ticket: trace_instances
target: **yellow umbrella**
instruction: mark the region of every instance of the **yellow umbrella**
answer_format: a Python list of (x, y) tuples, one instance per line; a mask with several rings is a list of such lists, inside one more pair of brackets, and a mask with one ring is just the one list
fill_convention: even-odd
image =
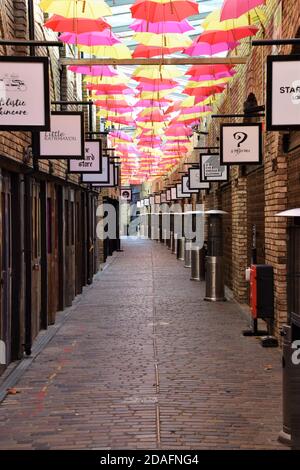
[(91, 46), (93, 47), (82, 45), (77, 45), (78, 50), (82, 51), (88, 54), (97, 56), (102, 58), (103, 57), (117, 59), (127, 59), (132, 57), (129, 48), (124, 44), (118, 44), (111, 46)]
[(223, 21), (220, 20), (221, 9), (216, 9), (208, 15), (201, 25), (204, 30), (210, 31), (214, 30), (225, 31), (235, 29), (240, 27), (244, 27), (258, 23), (262, 24), (266, 21), (266, 17), (264, 13), (259, 9), (255, 9), (243, 15), (236, 19), (232, 19)]
[(144, 66), (138, 66), (131, 76), (142, 77), (154, 80), (161, 79), (167, 79), (171, 80), (174, 78), (182, 76), (183, 72), (175, 66), (163, 65), (155, 65), (153, 66), (149, 65)]
[(49, 13), (53, 13), (67, 18), (82, 18), (97, 19), (104, 16), (108, 16), (112, 15), (112, 11), (105, 2), (104, 0), (40, 0), (40, 8), (44, 11)]
[(206, 87), (215, 86), (220, 84), (224, 84), (230, 81), (232, 77), (225, 77), (227, 78), (222, 78), (217, 80), (199, 81), (190, 81), (187, 83), (187, 87), (189, 88)]
[(194, 118), (196, 119), (206, 115), (211, 114), (211, 112), (204, 112), (202, 113), (184, 114), (180, 115), (177, 119), (178, 122), (186, 121)]
[(173, 48), (179, 47), (186, 48), (192, 44), (192, 40), (187, 36), (183, 34), (170, 33), (158, 34), (150, 33), (148, 32), (136, 33), (133, 38), (139, 43), (148, 46), (160, 47)]
[(166, 126), (167, 125), (163, 122), (146, 122), (140, 123), (139, 121), (138, 126), (140, 127), (148, 129), (160, 129)]

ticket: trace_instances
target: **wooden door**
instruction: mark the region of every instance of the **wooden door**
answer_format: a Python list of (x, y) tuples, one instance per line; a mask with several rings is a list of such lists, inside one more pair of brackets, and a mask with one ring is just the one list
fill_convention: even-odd
[(76, 191), (75, 198), (75, 271), (76, 269), (75, 276), (75, 294), (77, 295), (82, 292), (83, 280), (82, 270), (83, 268), (83, 235), (82, 226), (83, 222), (82, 207), (82, 203), (81, 192)]
[(53, 183), (48, 183), (47, 186), (47, 260), (48, 282), (48, 314), (49, 324), (55, 324), (55, 315), (58, 309), (59, 301), (59, 278), (58, 255), (58, 214), (57, 189)]
[(0, 288), (0, 349), (1, 354), (0, 367), (0, 374), (11, 360), (11, 345), (12, 331), (11, 327), (12, 321), (11, 303), (12, 291), (12, 261), (11, 238), (11, 183), (10, 176), (3, 172), (1, 175), (1, 181), (0, 185), (1, 193), (0, 224), (0, 240), (1, 244), (0, 251), (0, 267), (1, 271)]
[(32, 196), (31, 200), (32, 214), (32, 246), (31, 250), (32, 254), (32, 273), (31, 296), (32, 305), (31, 312), (31, 331), (32, 341), (37, 335), (41, 328), (41, 212), (40, 189), (40, 185), (38, 181), (33, 181), (32, 188)]
[(74, 190), (69, 189), (67, 188), (65, 192), (64, 210), (65, 226), (65, 254), (66, 252), (65, 261), (65, 284), (66, 306), (70, 306), (75, 296), (75, 205)]

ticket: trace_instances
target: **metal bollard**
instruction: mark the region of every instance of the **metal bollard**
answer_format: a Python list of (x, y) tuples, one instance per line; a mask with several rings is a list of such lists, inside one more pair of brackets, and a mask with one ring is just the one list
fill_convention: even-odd
[(173, 231), (170, 231), (170, 237), (167, 243), (168, 249), (171, 250), (172, 250), (172, 248), (174, 244), (174, 235)]
[(184, 249), (185, 247), (185, 238), (183, 237), (177, 239), (177, 259), (184, 261), (185, 257)]
[(196, 281), (200, 281), (200, 247), (195, 245), (191, 251), (191, 278), (189, 279)]
[(174, 242), (173, 244), (172, 251), (171, 250), (172, 254), (178, 255), (177, 254), (177, 234), (174, 234), (173, 238)]
[(192, 245), (192, 241), (190, 240), (185, 240), (184, 258), (184, 267), (189, 268), (191, 268), (191, 257)]
[(222, 301), (226, 300), (225, 295), (224, 285), (223, 266), (223, 261), (221, 256), (206, 256), (206, 295), (204, 300), (209, 301)]
[(282, 379), (282, 392), (283, 414), (283, 426), (282, 430), (279, 434), (278, 439), (283, 444), (291, 446), (291, 398), (290, 394), (291, 384), (291, 375), (293, 372), (293, 365), (291, 359), (292, 352), (291, 345), (291, 326), (285, 324), (282, 329), (283, 342), (282, 359), (282, 370), (283, 374)]

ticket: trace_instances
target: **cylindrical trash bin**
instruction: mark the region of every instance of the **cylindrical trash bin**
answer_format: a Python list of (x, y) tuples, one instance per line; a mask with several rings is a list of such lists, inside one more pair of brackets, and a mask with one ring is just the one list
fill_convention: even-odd
[(225, 301), (224, 283), (223, 268), (223, 261), (221, 256), (206, 256), (206, 295), (204, 300), (209, 301)]
[(278, 440), (282, 443), (286, 445), (291, 445), (291, 398), (290, 394), (291, 382), (291, 375), (293, 372), (293, 365), (291, 359), (292, 354), (291, 341), (291, 326), (287, 325), (284, 325), (282, 331), (283, 340), (282, 361), (282, 392), (283, 414), (283, 427), (281, 432), (279, 433)]
[(191, 268), (191, 258), (192, 242), (191, 240), (187, 240), (186, 238), (185, 243), (184, 260), (184, 267), (189, 268)]
[(173, 235), (173, 239), (172, 254), (178, 255), (177, 254), (177, 234), (175, 234)]
[(191, 251), (191, 278), (189, 279), (196, 281), (200, 281), (200, 247), (198, 246), (193, 246), (193, 248)]
[(185, 250), (184, 252), (185, 244), (185, 238), (183, 237), (177, 239), (177, 259), (184, 261), (185, 257)]

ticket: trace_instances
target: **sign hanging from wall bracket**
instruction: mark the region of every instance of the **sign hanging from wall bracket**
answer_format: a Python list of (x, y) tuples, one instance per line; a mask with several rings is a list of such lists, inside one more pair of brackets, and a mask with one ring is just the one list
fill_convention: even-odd
[(210, 188), (210, 184), (205, 182), (201, 182), (200, 179), (200, 168), (189, 168), (189, 188), (192, 190), (196, 189), (199, 190), (208, 189)]
[(39, 137), (37, 140), (37, 155), (39, 159), (76, 159), (85, 160), (84, 125), (84, 116), (83, 112), (70, 112), (56, 111), (51, 113), (50, 131), (46, 132), (40, 132)]
[(224, 182), (228, 180), (228, 168), (226, 165), (222, 165), (220, 161), (220, 154), (200, 154), (200, 182)]
[(220, 160), (222, 165), (256, 164), (257, 165), (262, 163), (262, 123), (246, 123), (240, 124), (230, 123), (226, 123), (220, 125)]
[(125, 201), (130, 202), (132, 199), (132, 192), (131, 188), (122, 187), (120, 190), (120, 197), (121, 201)]
[(0, 130), (13, 131), (46, 131), (50, 130), (50, 104), (49, 81), (49, 59), (46, 57), (0, 57)]
[(92, 183), (96, 182), (103, 183), (107, 183), (110, 181), (109, 162), (109, 157), (103, 155), (102, 160), (102, 168), (101, 172), (97, 173), (91, 173), (93, 174), (87, 173), (82, 173), (81, 178), (83, 183)]
[(85, 140), (85, 156), (84, 160), (72, 159), (68, 160), (68, 173), (101, 173), (102, 169), (102, 142), (99, 138), (98, 140)]
[(267, 131), (277, 131), (300, 130), (300, 55), (295, 55), (283, 56), (268, 56), (267, 61)]
[(182, 176), (182, 192), (185, 194), (191, 195), (191, 193), (198, 193), (198, 190), (190, 189), (189, 182), (189, 176)]

